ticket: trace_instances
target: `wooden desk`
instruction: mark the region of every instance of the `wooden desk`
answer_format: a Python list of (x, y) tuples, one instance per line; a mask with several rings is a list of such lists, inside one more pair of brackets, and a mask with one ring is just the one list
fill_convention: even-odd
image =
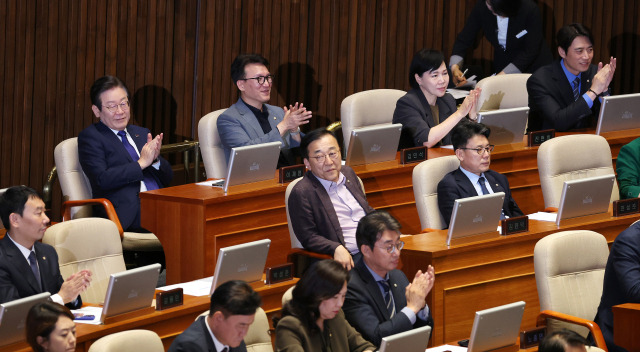
[(432, 345), (439, 345), (447, 341), (456, 341), (469, 336), (473, 322), (475, 311), (523, 300), (526, 304), (521, 330), (535, 327), (536, 317), (540, 310), (534, 273), (533, 250), (538, 240), (547, 235), (560, 231), (583, 229), (592, 230), (604, 235), (610, 244), (622, 230), (638, 219), (638, 215), (613, 218), (608, 213), (592, 216), (567, 220), (558, 229), (553, 222), (530, 221), (530, 232), (508, 236), (501, 236), (497, 233), (475, 237), (469, 237), (455, 243), (449, 248), (445, 245), (447, 233), (445, 230), (405, 237), (405, 245), (401, 253), (402, 269), (409, 278), (413, 278), (417, 270), (425, 270), (428, 265), (434, 266), (436, 275), (435, 284), (428, 298), (428, 302), (434, 319), (435, 327), (432, 337)]
[(640, 330), (640, 304), (636, 303), (628, 303), (615, 306), (612, 307), (613, 314), (614, 338), (614, 343), (619, 346), (631, 351), (640, 351), (640, 341), (638, 338), (638, 333)]
[[(99, 325), (77, 324), (77, 352), (87, 352), (92, 343), (104, 336), (118, 332), (135, 329), (144, 329), (156, 332), (162, 339), (166, 351), (174, 339), (192, 323), (198, 315), (208, 310), (210, 306), (210, 297), (206, 296), (197, 297), (185, 295), (183, 306), (160, 311), (119, 322), (107, 325)], [(267, 286), (262, 283), (251, 284), (262, 297), (262, 307), (268, 315), (278, 313), (281, 308), (281, 298), (285, 291), (299, 280), (296, 279)], [(0, 352), (19, 351), (31, 351), (26, 342), (21, 342), (0, 348)]]

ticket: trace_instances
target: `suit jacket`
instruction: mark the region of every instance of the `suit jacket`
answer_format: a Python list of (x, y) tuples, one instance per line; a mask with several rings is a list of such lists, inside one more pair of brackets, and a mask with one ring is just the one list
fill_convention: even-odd
[[(426, 98), (420, 89), (411, 89), (407, 94), (399, 99), (396, 105), (393, 116), (393, 123), (402, 123), (402, 134), (399, 149), (420, 146), (427, 141), (430, 129), (436, 125), (431, 109), (424, 109), (427, 104)], [(457, 110), (455, 100), (448, 92), (443, 97), (437, 98), (436, 103), (439, 110), (439, 121), (441, 122), (445, 120)], [(449, 133), (442, 140), (442, 144), (451, 144)]]
[(598, 324), (604, 336), (609, 352), (626, 351), (613, 343), (613, 321), (612, 306), (625, 303), (640, 303), (640, 223), (635, 223), (618, 235), (611, 247), (610, 253), (606, 264), (601, 301), (594, 321)]
[(532, 0), (523, 0), (517, 15), (509, 18), (507, 33), (506, 50), (501, 47), (497, 39), (498, 30), (496, 16), (488, 9), (484, 0), (478, 0), (467, 20), (464, 27), (457, 37), (452, 50), (452, 55), (464, 57), (468, 49), (474, 46), (478, 33), (481, 29), (486, 39), (490, 42), (494, 49), (494, 59), (493, 66), (496, 74), (512, 63), (520, 72), (533, 72), (540, 67), (552, 62), (552, 55), (543, 37), (542, 21), (540, 11), (537, 5)]
[[(439, 209), (448, 227), (450, 220), (455, 200), (479, 195), (469, 179), (459, 168), (447, 174), (439, 183), (437, 189)], [(494, 193), (501, 192), (505, 192), (505, 197), (503, 205), (503, 211), (508, 217), (523, 216), (522, 212), (512, 197), (508, 181), (505, 176), (492, 170), (488, 170), (484, 174)]]
[[(324, 344), (322, 334), (322, 332), (310, 332), (302, 323), (299, 319), (292, 315), (289, 315), (282, 318), (278, 323), (276, 327), (276, 340), (275, 338), (276, 351), (293, 352), (322, 352)], [(333, 319), (325, 320), (324, 325), (325, 332), (330, 333), (330, 350), (333, 352), (358, 352), (368, 350), (374, 351), (375, 346), (365, 340), (345, 319), (344, 314), (341, 310)]]
[(639, 196), (640, 192), (640, 139), (639, 137), (621, 148), (616, 161), (616, 170), (618, 177), (620, 199), (634, 198)]
[(264, 104), (270, 114), (269, 121), (271, 127), (271, 131), (265, 135), (254, 114), (242, 100), (238, 98), (238, 101), (225, 111), (217, 120), (217, 130), (224, 148), (227, 164), (230, 158), (231, 148), (250, 145), (260, 144), (270, 142), (281, 142), (281, 152), (287, 160), (292, 160), (293, 156), (289, 148), (298, 147), (299, 143), (291, 138), (290, 132), (287, 132), (283, 138), (276, 126), (284, 119), (284, 110), (276, 106)]
[(399, 313), (407, 304), (405, 290), (409, 283), (408, 279), (401, 270), (393, 270), (389, 272), (389, 282), (395, 305), (396, 313), (391, 319), (378, 284), (367, 268), (363, 258), (356, 263), (354, 268), (351, 272), (345, 301), (343, 306), (343, 310), (347, 319), (353, 327), (361, 333), (363, 337), (377, 346), (381, 346), (381, 338), (427, 325), (434, 326), (430, 315), (426, 322), (416, 317), (416, 322), (412, 325), (407, 315)]
[[(345, 246), (342, 229), (330, 198), (325, 189), (312, 172), (308, 171), (303, 178), (293, 188), (288, 199), (291, 224), (298, 239), (305, 249), (315, 252), (333, 255), (335, 248), (341, 245)], [(342, 166), (341, 171), (346, 178), (346, 186), (367, 214), (374, 209), (369, 206), (359, 181), (354, 171), (349, 166)]]
[[(530, 111), (528, 127), (529, 131), (548, 129), (554, 129), (558, 131), (564, 131), (580, 128), (594, 127), (600, 107), (600, 99), (595, 99), (591, 108), (581, 96), (577, 101), (573, 97), (573, 89), (561, 66), (560, 59), (538, 70), (527, 80), (527, 87)], [(591, 86), (592, 79), (597, 72), (597, 66), (591, 65), (589, 69), (580, 75), (581, 81), (580, 95), (586, 93)]]
[[(169, 162), (160, 156), (160, 169), (157, 171), (152, 165), (142, 170), (136, 160), (132, 159), (118, 136), (102, 122), (98, 122), (84, 129), (78, 136), (78, 147), (79, 159), (83, 170), (90, 182), (94, 198), (107, 198), (112, 202), (124, 230), (140, 228), (140, 183), (147, 175), (153, 177), (160, 187), (166, 187), (170, 182), (173, 176), (173, 172)], [(126, 130), (131, 136), (140, 152), (147, 141), (148, 129), (130, 124)], [(103, 208), (95, 207), (99, 214), (104, 216)]]
[[(175, 339), (168, 350), (170, 352), (217, 352), (215, 345), (205, 322), (206, 316), (200, 317), (194, 322)], [(231, 348), (230, 347), (229, 352), (246, 352), (247, 350), (244, 340), (239, 347)]]
[[(11, 240), (7, 234), (0, 242), (0, 304), (18, 299), (28, 297), (39, 293), (48, 292), (53, 295), (59, 292), (64, 280), (60, 273), (57, 253), (52, 246), (39, 242), (35, 242), (35, 250), (41, 278), (36, 278), (33, 273), (29, 264), (18, 248)], [(80, 308), (83, 303), (79, 295), (78, 299), (74, 302), (66, 304), (69, 308), (74, 309)], [(40, 280), (42, 285), (42, 289), (39, 288), (36, 280)]]

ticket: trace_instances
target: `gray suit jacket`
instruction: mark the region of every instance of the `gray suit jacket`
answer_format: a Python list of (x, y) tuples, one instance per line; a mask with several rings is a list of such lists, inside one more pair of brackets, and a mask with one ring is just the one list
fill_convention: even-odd
[(242, 100), (238, 98), (238, 101), (226, 110), (217, 120), (217, 127), (219, 135), (225, 151), (225, 156), (228, 164), (231, 148), (243, 146), (259, 144), (278, 141), (282, 143), (281, 147), (284, 154), (287, 154), (288, 149), (299, 146), (299, 143), (291, 139), (291, 135), (288, 131), (282, 138), (276, 126), (284, 119), (284, 109), (268, 104), (264, 104), (269, 112), (269, 122), (272, 128), (269, 133), (264, 134), (260, 125), (254, 114)]

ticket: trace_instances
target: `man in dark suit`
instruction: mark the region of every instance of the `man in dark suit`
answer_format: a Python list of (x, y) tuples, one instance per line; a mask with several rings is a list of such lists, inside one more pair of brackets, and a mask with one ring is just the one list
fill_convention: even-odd
[(84, 129), (78, 136), (78, 150), (80, 163), (91, 184), (93, 198), (108, 198), (113, 204), (124, 231), (147, 232), (140, 228), (140, 192), (166, 187), (174, 176), (170, 164), (160, 155), (163, 133), (153, 138), (148, 129), (129, 124), (130, 114), (129, 92), (123, 82), (112, 76), (105, 76), (95, 81), (90, 90), (93, 112), (100, 121)]
[(624, 351), (626, 350), (614, 344), (614, 329), (612, 307), (624, 303), (636, 303), (640, 302), (640, 223), (635, 223), (619, 234), (616, 238), (611, 247), (605, 270), (602, 295), (600, 304), (598, 308), (597, 314), (594, 320), (600, 328), (606, 342), (608, 351), (613, 352)]
[(362, 218), (358, 225), (356, 237), (362, 256), (356, 263), (349, 280), (343, 310), (349, 323), (360, 332), (365, 339), (379, 346), (382, 338), (419, 327), (433, 324), (429, 308), (426, 304), (426, 298), (433, 286), (435, 277), (433, 266), (428, 265), (426, 272), (418, 271), (410, 284), (402, 270), (396, 269), (399, 262), (400, 252), (404, 244), (400, 239), (400, 223), (385, 211), (373, 211)]
[(562, 27), (557, 34), (558, 52), (561, 59), (543, 67), (533, 73), (527, 82), (530, 111), (528, 129), (532, 131), (547, 129), (554, 129), (558, 131), (565, 131), (575, 129), (593, 127), (597, 119), (600, 108), (600, 97), (609, 95), (609, 85), (613, 77), (616, 66), (616, 59), (611, 56), (609, 64), (604, 65), (601, 61), (597, 66), (591, 64), (593, 57), (593, 38), (589, 30), (581, 24), (575, 23)]
[(217, 288), (211, 296), (210, 310), (207, 316), (200, 317), (175, 339), (169, 348), (169, 352), (247, 352), (246, 346), (243, 340), (253, 322), (257, 310), (261, 305), (261, 297), (244, 281), (235, 280), (226, 282)]
[(282, 142), (281, 155), (278, 165), (283, 166), (295, 164), (295, 154), (291, 149), (299, 146), (300, 140), (300, 131), (299, 126), (307, 123), (312, 114), (301, 104), (296, 104), (283, 109), (269, 104), (273, 78), (268, 69), (269, 63), (264, 57), (258, 54), (243, 54), (236, 57), (231, 66), (231, 77), (240, 94), (239, 100), (223, 113), (217, 120), (218, 133), (224, 147), (226, 160), (229, 161), (231, 148), (270, 142)]
[(354, 171), (349, 166), (342, 166), (340, 150), (337, 140), (331, 132), (325, 129), (317, 129), (304, 136), (301, 143), (301, 149), (304, 163), (309, 170), (302, 179), (292, 188), (288, 201), (291, 224), (298, 239), (304, 248), (311, 251), (330, 255), (349, 270), (353, 267), (355, 260), (352, 256), (360, 256), (355, 237), (358, 221), (367, 213), (373, 211), (367, 201), (359, 180)]
[(42, 238), (49, 222), (48, 218), (45, 213), (44, 203), (36, 191), (25, 186), (18, 186), (7, 189), (0, 199), (0, 217), (7, 232), (0, 242), (0, 304), (44, 292), (52, 293), (51, 299), (56, 303), (65, 304), (72, 309), (79, 308), (83, 304), (79, 294), (86, 290), (91, 281), (91, 273), (88, 269), (81, 271), (64, 280), (60, 273), (57, 254), (54, 248), (49, 245), (39, 242)]
[(490, 155), (494, 146), (489, 144), (490, 129), (483, 124), (474, 122), (465, 122), (456, 126), (452, 133), (452, 142), (455, 153), (460, 161), (460, 168), (449, 173), (438, 183), (438, 203), (440, 211), (447, 225), (449, 224), (455, 200), (480, 195), (499, 192), (504, 192), (503, 215), (510, 217), (524, 215), (512, 197), (507, 178), (503, 175), (489, 169), (490, 165)]

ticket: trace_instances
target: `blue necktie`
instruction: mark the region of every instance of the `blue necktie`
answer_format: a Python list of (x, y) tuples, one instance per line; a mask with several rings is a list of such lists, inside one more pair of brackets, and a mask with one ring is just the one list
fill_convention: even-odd
[(573, 84), (573, 90), (574, 102), (576, 99), (577, 101), (580, 94), (579, 93), (580, 77), (578, 76), (574, 79)]
[(390, 293), (390, 288), (389, 283), (385, 280), (381, 280), (377, 282), (379, 283), (379, 285), (383, 288), (385, 304), (391, 318), (395, 315), (395, 305), (393, 302), (393, 297), (391, 291)]
[(484, 195), (490, 194), (487, 188), (486, 187), (485, 183), (485, 179), (484, 177), (480, 177), (478, 180), (478, 182), (481, 188), (483, 196)]
[[(118, 131), (117, 133), (121, 138), (124, 147), (127, 151), (134, 161), (140, 160), (138, 154), (134, 148), (129, 142), (125, 131)], [(147, 189), (148, 190), (152, 190), (159, 189), (157, 182), (152, 177), (145, 174), (143, 180)]]
[(35, 277), (37, 284), (38, 282), (38, 287), (41, 292), (42, 290), (41, 279), (38, 266), (37, 264), (36, 255), (34, 251), (31, 251), (28, 258), (30, 263), (31, 269)]

